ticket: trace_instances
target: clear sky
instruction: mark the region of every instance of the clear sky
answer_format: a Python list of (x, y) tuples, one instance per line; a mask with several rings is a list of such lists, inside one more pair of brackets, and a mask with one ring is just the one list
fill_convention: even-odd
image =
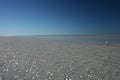
[(51, 34), (53, 35), (60, 34), (120, 34), (120, 1), (118, 0), (0, 0), (0, 35), (47, 35)]

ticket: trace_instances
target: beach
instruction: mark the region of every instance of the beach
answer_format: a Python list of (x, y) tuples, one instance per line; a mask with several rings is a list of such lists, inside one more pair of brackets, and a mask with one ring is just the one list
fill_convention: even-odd
[(90, 43), (83, 43), (71, 41), (66, 41), (54, 40), (44, 39), (19, 37), (0, 37), (0, 80), (119, 80), (120, 78), (120, 46), (118, 43), (117, 46), (113, 45), (100, 44)]

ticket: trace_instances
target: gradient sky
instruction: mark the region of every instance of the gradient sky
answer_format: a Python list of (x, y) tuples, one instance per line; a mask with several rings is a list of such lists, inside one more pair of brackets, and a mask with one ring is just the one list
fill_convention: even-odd
[(120, 34), (120, 1), (118, 0), (0, 0), (0, 35), (37, 35), (62, 34)]

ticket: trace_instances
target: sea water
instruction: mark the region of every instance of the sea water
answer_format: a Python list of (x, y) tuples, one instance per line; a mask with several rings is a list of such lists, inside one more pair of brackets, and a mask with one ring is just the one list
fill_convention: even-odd
[(31, 36), (35, 38), (49, 39), (56, 40), (69, 41), (79, 42), (83, 42), (87, 43), (85, 42), (92, 43), (97, 43), (110, 44), (116, 44), (120, 43), (120, 36), (98, 36), (100, 35), (96, 36), (83, 36), (85, 35), (75, 36), (76, 35), (72, 36), (51, 36), (47, 35), (49, 36)]

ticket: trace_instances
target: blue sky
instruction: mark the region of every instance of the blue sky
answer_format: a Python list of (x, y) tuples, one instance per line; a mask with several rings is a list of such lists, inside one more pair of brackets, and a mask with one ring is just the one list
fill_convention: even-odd
[(45, 35), (68, 34), (120, 34), (120, 1), (118, 0), (109, 1), (107, 0), (0, 0), (0, 35)]

